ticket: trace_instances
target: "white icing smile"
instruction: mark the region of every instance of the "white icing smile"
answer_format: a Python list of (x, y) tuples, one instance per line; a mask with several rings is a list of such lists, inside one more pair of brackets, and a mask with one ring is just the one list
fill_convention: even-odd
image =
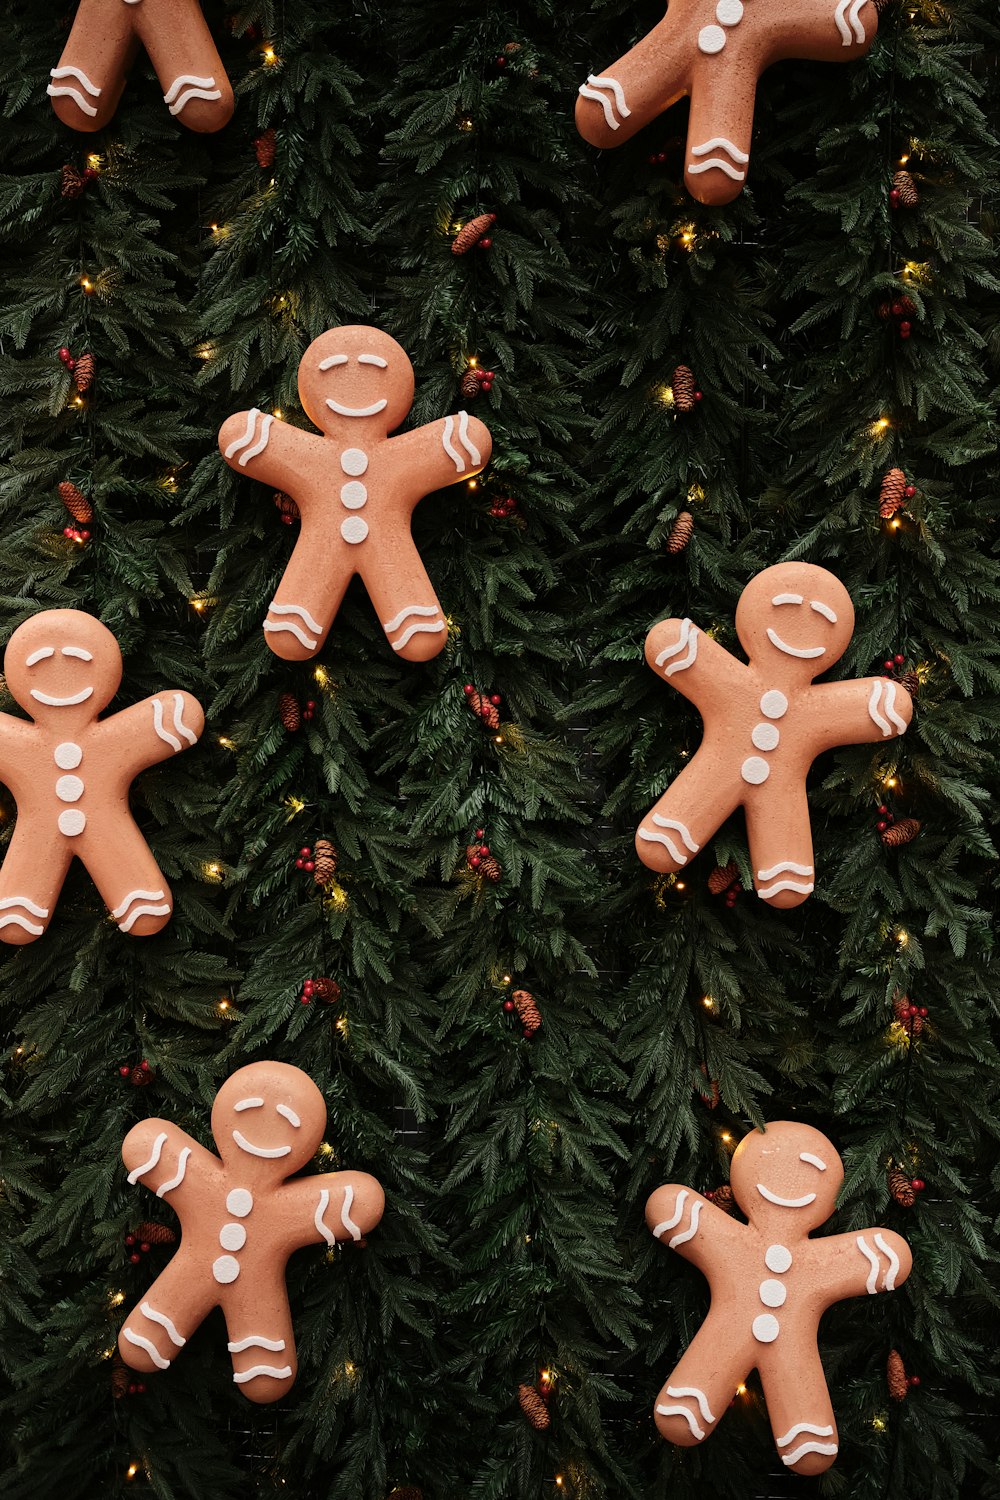
[(291, 1153), (292, 1149), (291, 1145), (269, 1148), (256, 1146), (251, 1142), (238, 1130), (233, 1130), (232, 1138), (240, 1149), (253, 1156), (266, 1159), (279, 1159)]
[(375, 415), (384, 410), (388, 403), (386, 397), (366, 407), (360, 408), (350, 408), (339, 403), (330, 398), (326, 398), (326, 404), (330, 410), (339, 415), (346, 417), (354, 417), (361, 418)]
[(790, 656), (802, 659), (813, 659), (823, 656), (827, 648), (820, 646), (816, 647), (798, 648), (792, 646), (783, 641), (772, 628), (768, 627), (766, 632), (769, 640), (778, 650)]
[(47, 706), (73, 706), (84, 702), (91, 697), (94, 691), (93, 687), (88, 687), (74, 695), (60, 698), (47, 694), (35, 689), (31, 689), (31, 696), (37, 701)]
[(758, 1183), (756, 1187), (758, 1192), (765, 1200), (774, 1205), (789, 1208), (801, 1208), (809, 1205), (815, 1201), (817, 1195), (813, 1193), (807, 1194), (799, 1198), (791, 1199), (783, 1198), (774, 1193), (762, 1184)]

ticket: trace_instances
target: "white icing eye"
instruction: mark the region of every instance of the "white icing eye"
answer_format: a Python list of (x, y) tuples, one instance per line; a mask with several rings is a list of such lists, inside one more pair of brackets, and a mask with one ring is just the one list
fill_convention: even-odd
[(806, 1152), (800, 1154), (799, 1159), (821, 1171), (827, 1170), (827, 1165), (819, 1156)]
[(327, 357), (320, 362), (318, 367), (320, 371), (326, 371), (335, 367), (344, 365), (348, 363), (348, 356), (340, 354)]
[(66, 657), (74, 658), (89, 662), (93, 660), (92, 653), (80, 647), (70, 646), (61, 648), (61, 654)]
[(275, 1106), (277, 1113), (287, 1120), (296, 1129), (300, 1127), (301, 1123), (300, 1119), (296, 1112), (289, 1106), (280, 1103)]
[(387, 368), (387, 361), (377, 355), (363, 354), (358, 356), (358, 364), (374, 366), (383, 369)]
[(247, 1097), (237, 1102), (234, 1107), (235, 1112), (242, 1112), (248, 1109), (261, 1108), (264, 1104), (263, 1098), (259, 1097)]
[(704, 54), (713, 55), (722, 51), (726, 44), (726, 35), (720, 26), (710, 25), (701, 29), (698, 38), (698, 47)]
[(778, 607), (788, 605), (793, 605), (797, 606), (803, 603), (803, 596), (799, 594), (789, 593), (785, 593), (774, 596), (771, 602), (773, 606)]
[(837, 616), (834, 610), (822, 601), (810, 601), (810, 606), (812, 610), (820, 614), (832, 623), (837, 623)]
[(26, 666), (31, 667), (43, 660), (53, 657), (55, 653), (54, 648), (50, 647), (46, 647), (38, 649), (29, 655), (26, 661)]

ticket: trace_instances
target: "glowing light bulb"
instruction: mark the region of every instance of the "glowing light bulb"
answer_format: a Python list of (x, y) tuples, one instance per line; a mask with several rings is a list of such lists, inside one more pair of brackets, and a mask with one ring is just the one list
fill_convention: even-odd
[(715, 1003), (713, 998), (709, 994), (702, 997), (702, 1003), (705, 1008), (711, 1011), (715, 1009)]

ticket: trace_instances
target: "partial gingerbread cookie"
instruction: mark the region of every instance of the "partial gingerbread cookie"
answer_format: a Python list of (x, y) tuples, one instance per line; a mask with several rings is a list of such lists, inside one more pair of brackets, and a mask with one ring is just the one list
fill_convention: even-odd
[(484, 424), (462, 412), (390, 438), (409, 411), (414, 395), (414, 373), (406, 353), (390, 336), (373, 327), (352, 324), (325, 332), (308, 347), (299, 366), (298, 385), (303, 408), (323, 436), (297, 429), (255, 409), (230, 417), (219, 433), (219, 447), (228, 465), (292, 496), (301, 514), (301, 533), (262, 628), (274, 654), (290, 660), (307, 660), (321, 649), (353, 574), (361, 575), (393, 650), (411, 662), (428, 660), (443, 650), (448, 632), (444, 614), (410, 532), (411, 517), (417, 503), (430, 492), (480, 473), (491, 457), (491, 437)]
[(685, 1447), (700, 1443), (710, 1434), (753, 1368), (758, 1370), (778, 1452), (784, 1464), (801, 1475), (815, 1475), (832, 1466), (838, 1450), (837, 1429), (818, 1347), (818, 1324), (827, 1307), (844, 1298), (895, 1290), (908, 1278), (913, 1260), (905, 1239), (883, 1228), (865, 1229), (814, 1240), (808, 1236), (831, 1216), (844, 1175), (843, 1163), (829, 1140), (817, 1130), (795, 1122), (776, 1122), (743, 1138), (732, 1157), (731, 1189), (749, 1224), (741, 1224), (693, 1190), (675, 1185), (660, 1187), (648, 1200), (645, 1219), (653, 1235), (699, 1267), (710, 1283), (711, 1302), (707, 1318), (656, 1398), (655, 1423), (665, 1439)]
[(228, 123), (234, 110), (233, 91), (197, 0), (82, 0), (67, 43), (47, 90), (59, 119), (77, 131), (92, 132), (103, 128), (113, 117), (125, 85), (126, 76), (141, 45), (148, 54), (164, 91), (164, 102), (181, 123), (197, 132), (216, 132)]
[(875, 5), (869, 0), (699, 0), (670, 0), (667, 16), (628, 53), (580, 87), (576, 111), (577, 129), (589, 143), (601, 147), (619, 146), (685, 94), (691, 97), (684, 180), (692, 196), (706, 204), (723, 204), (738, 196), (747, 177), (757, 82), (761, 73), (774, 62), (790, 58), (848, 62), (865, 54), (874, 39), (878, 25)]
[(778, 908), (800, 905), (814, 889), (814, 860), (806, 784), (808, 768), (821, 752), (846, 744), (882, 742), (905, 732), (912, 718), (912, 699), (897, 683), (881, 677), (813, 685), (813, 679), (843, 656), (854, 630), (854, 610), (846, 589), (832, 573), (808, 563), (783, 563), (762, 571), (745, 587), (736, 609), (736, 632), (750, 662), (746, 666), (688, 619), (666, 619), (651, 630), (644, 645), (648, 665), (697, 706), (704, 722), (703, 744), (640, 825), (635, 841), (639, 857), (649, 868), (665, 873), (682, 869), (740, 804), (744, 807), (755, 888), (759, 897)]
[(163, 1273), (128, 1317), (119, 1336), (120, 1355), (131, 1368), (146, 1373), (167, 1368), (210, 1311), (219, 1305), (226, 1319), (235, 1384), (256, 1404), (278, 1401), (293, 1385), (297, 1368), (293, 1330), (285, 1282), (285, 1267), (292, 1252), (307, 1245), (360, 1239), (380, 1222), (384, 1206), (383, 1188), (370, 1174), (348, 1171), (289, 1179), (311, 1160), (322, 1139), (328, 1113), (320, 1090), (304, 1072), (285, 1063), (259, 1062), (239, 1069), (218, 1091), (211, 1115), (218, 1158), (168, 1121), (150, 1118), (134, 1126), (123, 1143), (122, 1155), (131, 1185), (140, 1181), (175, 1210), (183, 1226), (180, 1246)]
[(53, 610), (37, 614), (15, 629), (4, 654), (4, 673), (9, 691), (32, 721), (0, 713), (0, 778), (9, 788), (17, 804), (17, 822), (0, 871), (0, 941), (20, 945), (35, 941), (47, 928), (74, 854), (84, 863), (121, 931), (142, 937), (159, 931), (169, 920), (173, 907), (170, 890), (130, 812), (128, 803), (129, 785), (141, 771), (196, 744), (205, 724), (199, 701), (184, 691), (167, 690), (102, 720), (97, 717), (118, 691), (122, 675), (122, 655), (113, 634), (93, 616), (78, 610)]

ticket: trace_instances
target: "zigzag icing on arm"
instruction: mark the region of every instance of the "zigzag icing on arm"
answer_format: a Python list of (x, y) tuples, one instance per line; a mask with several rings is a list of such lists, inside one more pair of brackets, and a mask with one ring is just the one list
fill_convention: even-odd
[(184, 722), (183, 717), (184, 700), (181, 692), (175, 692), (173, 696), (174, 709), (173, 714), (173, 724), (178, 733), (192, 746), (197, 745), (197, 737)]
[(129, 1172), (127, 1180), (131, 1185), (135, 1185), (138, 1180), (156, 1167), (160, 1159), (163, 1147), (167, 1141), (168, 1137), (166, 1132), (161, 1132), (155, 1138), (150, 1157), (145, 1163)]
[(150, 1340), (133, 1332), (129, 1327), (125, 1326), (122, 1331), (123, 1337), (133, 1346), (143, 1349), (149, 1356), (158, 1370), (167, 1370), (170, 1365), (170, 1360), (163, 1358)]
[(159, 697), (152, 699), (153, 724), (156, 735), (164, 742), (171, 746), (175, 753), (181, 751), (182, 747), (181, 741), (174, 735), (165, 729), (163, 719), (163, 705)]
[(482, 461), (480, 452), (470, 438), (468, 432), (469, 414), (462, 409), (459, 413), (459, 431), (458, 436), (460, 444), (464, 447), (473, 465), (480, 465)]
[(176, 1327), (170, 1318), (152, 1307), (149, 1303), (144, 1301), (140, 1305), (140, 1310), (149, 1320), (158, 1324), (164, 1328), (174, 1345), (179, 1348), (185, 1345), (186, 1339), (180, 1335)]
[(684, 1209), (684, 1205), (689, 1193), (686, 1189), (681, 1189), (676, 1200), (674, 1214), (668, 1219), (663, 1221), (654, 1227), (653, 1232), (654, 1237), (658, 1239), (668, 1230), (673, 1228), (680, 1222)]
[(454, 416), (448, 415), (444, 420), (444, 426), (442, 434), (442, 445), (444, 450), (454, 463), (457, 472), (462, 473), (465, 466), (461, 457), (455, 448), (451, 440), (454, 432)]
[(340, 1215), (342, 1224), (356, 1242), (362, 1238), (361, 1228), (351, 1219), (349, 1212), (354, 1200), (354, 1189), (349, 1183), (344, 1189), (344, 1197)]
[(278, 1379), (287, 1379), (292, 1376), (291, 1366), (278, 1367), (262, 1365), (257, 1365), (245, 1371), (234, 1373), (233, 1379), (235, 1384), (243, 1384), (260, 1376), (266, 1376)]
[(698, 1388), (692, 1387), (677, 1388), (667, 1385), (667, 1394), (674, 1398), (690, 1397), (696, 1400), (703, 1418), (710, 1425), (717, 1420), (710, 1410), (705, 1393)]
[(162, 1184), (157, 1190), (156, 1197), (162, 1198), (181, 1184), (185, 1178), (188, 1161), (192, 1153), (191, 1148), (184, 1147), (179, 1154), (178, 1166), (175, 1176)]
[(328, 1245), (332, 1247), (336, 1244), (336, 1237), (323, 1221), (329, 1204), (330, 1193), (328, 1189), (321, 1189), (318, 1205), (314, 1217), (314, 1224)]
[(249, 1348), (261, 1348), (271, 1352), (281, 1352), (286, 1348), (284, 1339), (273, 1340), (259, 1335), (251, 1335), (236, 1341), (230, 1341), (227, 1346), (228, 1352), (235, 1353), (242, 1352)]
[(690, 1225), (688, 1229), (676, 1235), (668, 1241), (668, 1247), (674, 1249), (692, 1239), (698, 1233), (699, 1219), (703, 1206), (700, 1200), (695, 1200), (692, 1207)]
[(667, 1406), (658, 1404), (655, 1411), (662, 1416), (680, 1416), (685, 1420), (692, 1434), (699, 1442), (705, 1439), (706, 1433), (697, 1423), (692, 1413), (687, 1408), (680, 1406)]

